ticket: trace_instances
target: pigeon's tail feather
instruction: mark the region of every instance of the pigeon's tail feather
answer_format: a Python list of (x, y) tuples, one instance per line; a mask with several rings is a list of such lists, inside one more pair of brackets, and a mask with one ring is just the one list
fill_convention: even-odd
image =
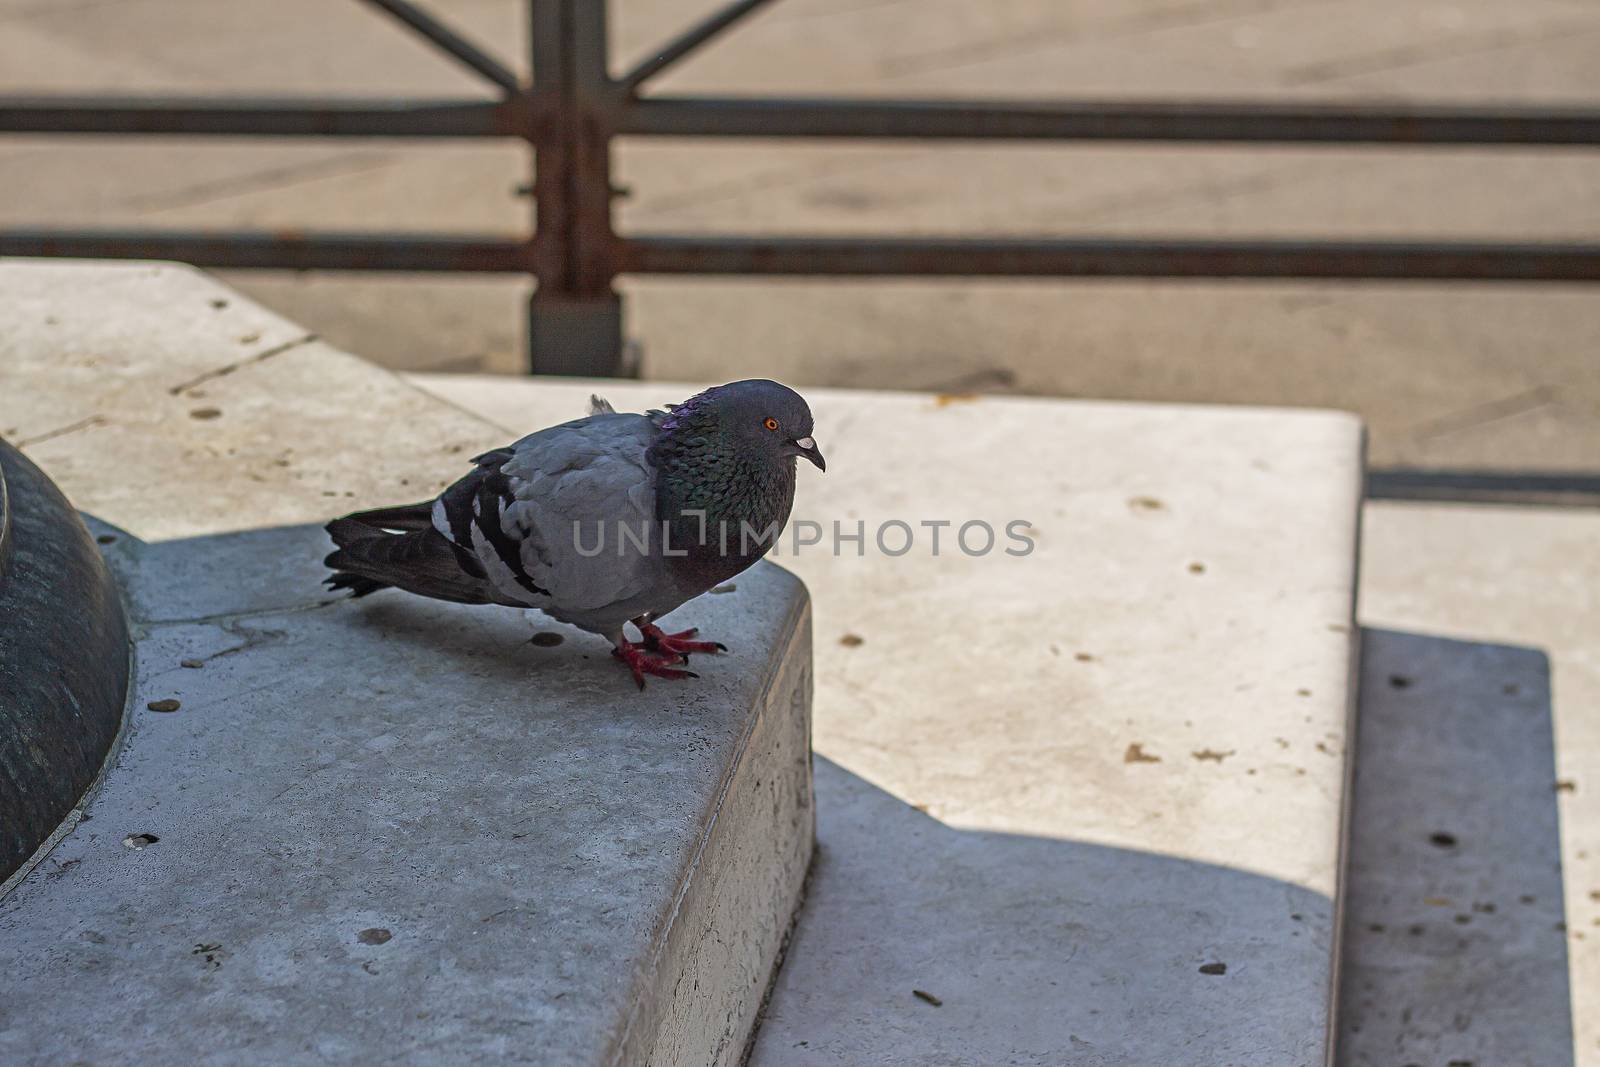
[(338, 571), (323, 581), (329, 588), (335, 591), (350, 590), (352, 598), (359, 598), (379, 590), (390, 587), (388, 584), (350, 571)]
[(353, 514), (330, 522), (326, 528), (338, 548), (323, 561), (334, 573), (324, 581), (333, 590), (348, 590), (357, 598), (391, 586), (426, 597), (468, 604), (499, 603), (479, 561), (444, 538), (430, 524), (414, 525), (419, 514), (426, 519), (428, 504)]
[(334, 527), (341, 527), (353, 540), (387, 531), (406, 532), (423, 529), (432, 525), (432, 501), (426, 501), (413, 504), (394, 506), (353, 513), (329, 524), (328, 529), (338, 543), (339, 533)]

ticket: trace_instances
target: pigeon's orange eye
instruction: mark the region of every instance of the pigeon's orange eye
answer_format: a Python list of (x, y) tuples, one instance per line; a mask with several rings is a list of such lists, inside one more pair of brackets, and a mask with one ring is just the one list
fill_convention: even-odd
[(768, 417), (764, 423), (765, 428), (770, 431), (776, 431), (780, 427), (778, 422), (775, 418)]

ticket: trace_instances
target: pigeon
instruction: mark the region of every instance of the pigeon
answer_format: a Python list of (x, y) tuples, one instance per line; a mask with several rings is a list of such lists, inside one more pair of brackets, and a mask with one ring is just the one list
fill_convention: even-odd
[[(802, 457), (825, 471), (808, 405), (796, 392), (773, 380), (753, 379), (712, 387), (676, 405), (643, 413), (620, 413), (595, 396), (588, 416), (538, 431), (473, 459), (474, 469), (430, 501), (352, 513), (325, 526), (337, 548), (323, 561), (334, 572), (324, 583), (358, 598), (388, 587), (448, 602), (530, 608), (608, 639), (642, 690), (646, 675), (668, 678), (698, 677), (684, 668), (690, 654), (727, 651), (720, 642), (695, 640), (697, 629), (666, 633), (654, 621), (751, 566), (771, 548), (790, 513), (796, 489), (796, 459)], [(632, 622), (642, 640), (628, 640), (624, 625)]]

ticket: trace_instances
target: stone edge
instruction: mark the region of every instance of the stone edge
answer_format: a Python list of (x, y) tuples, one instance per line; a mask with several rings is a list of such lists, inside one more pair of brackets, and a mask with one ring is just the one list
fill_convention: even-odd
[[(798, 911), (815, 844), (815, 810), (811, 742), (811, 614), (809, 593), (797, 577), (789, 576), (799, 594), (797, 611), (784, 623), (790, 637), (770, 662), (775, 665), (759, 692), (757, 707), (716, 797), (695, 855), (688, 861), (678, 893), (656, 936), (641, 984), (607, 1062), (613, 1065), (721, 1067), (740, 1064), (754, 1035), (766, 993), (775, 978), (783, 947)], [(759, 935), (748, 983), (735, 948), (713, 936), (722, 923), (751, 928), (750, 918), (757, 918)], [(769, 841), (779, 853), (773, 867), (782, 882), (765, 886), (759, 884), (760, 862), (752, 858)], [(764, 784), (775, 785), (785, 771), (799, 771), (788, 794), (769, 806), (760, 792)], [(799, 833), (785, 838), (778, 834), (784, 814), (794, 815)], [(700, 978), (718, 974), (725, 979), (712, 998)], [(749, 912), (751, 895), (768, 909), (762, 915)], [(796, 697), (805, 711), (797, 722), (790, 712)], [(761, 812), (758, 818), (730, 819), (735, 812)], [(765, 745), (778, 754), (772, 761), (760, 760)]]
[(1326, 1001), (1324, 1067), (1336, 1067), (1338, 1060), (1339, 1012), (1343, 964), (1356, 769), (1355, 763), (1360, 725), (1360, 697), (1364, 636), (1358, 617), (1367, 458), (1369, 434), (1364, 423), (1357, 420), (1357, 461), (1355, 466), (1352, 492), (1355, 510), (1352, 528), (1350, 592), (1347, 617), (1347, 670), (1344, 744), (1330, 952), (1331, 963)]

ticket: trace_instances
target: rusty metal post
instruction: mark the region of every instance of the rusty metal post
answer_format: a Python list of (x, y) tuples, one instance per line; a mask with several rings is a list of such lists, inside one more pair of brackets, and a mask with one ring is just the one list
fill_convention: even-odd
[(529, 367), (535, 373), (612, 376), (624, 373), (622, 300), (614, 288), (619, 250), (611, 219), (610, 139), (612, 134), (609, 104), (618, 91), (608, 74), (605, 0), (530, 0), (534, 78), (529, 116), (535, 159), (535, 233), (532, 258), (537, 287), (529, 302)]

